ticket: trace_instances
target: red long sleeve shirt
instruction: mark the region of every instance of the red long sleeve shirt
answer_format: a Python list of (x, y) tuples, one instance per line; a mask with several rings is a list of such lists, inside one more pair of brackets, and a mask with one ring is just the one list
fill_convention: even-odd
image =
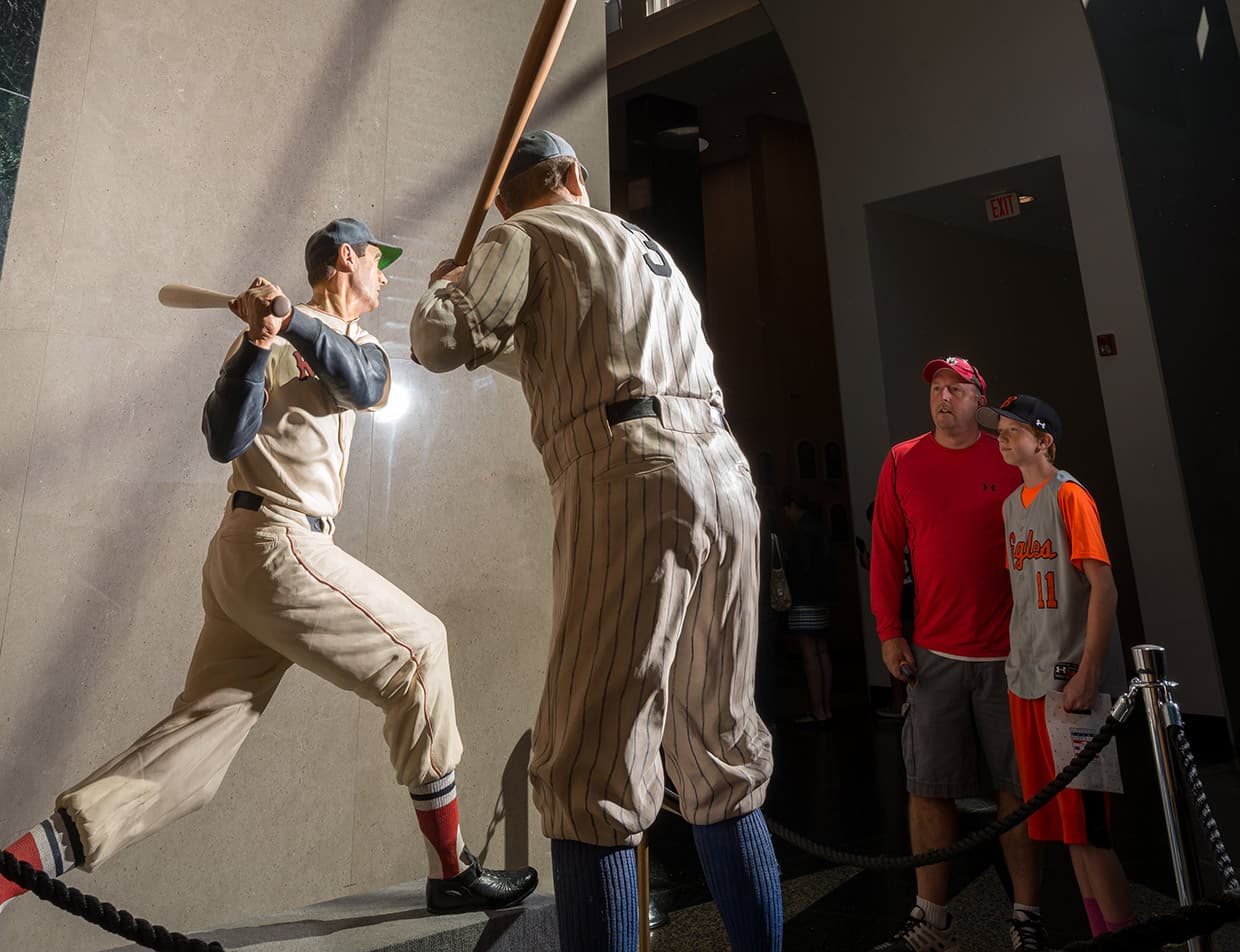
[(909, 546), (915, 591), (914, 641), (923, 648), (964, 658), (1003, 658), (1008, 654), (1011, 589), (1006, 569), (1002, 502), (1021, 482), (1020, 470), (1003, 462), (996, 439), (984, 433), (967, 449), (945, 449), (928, 433), (892, 447), (882, 467), (875, 499), (870, 579), (872, 608), (881, 640), (902, 636), (900, 608), (905, 546)]

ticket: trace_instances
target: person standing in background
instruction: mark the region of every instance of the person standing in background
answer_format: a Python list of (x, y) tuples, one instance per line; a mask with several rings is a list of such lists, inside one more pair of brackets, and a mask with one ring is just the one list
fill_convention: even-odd
[(830, 533), (822, 521), (818, 505), (806, 495), (787, 492), (784, 498), (783, 512), (792, 524), (786, 555), (786, 570), (793, 603), (787, 614), (787, 628), (797, 639), (803, 661), (810, 704), (810, 712), (796, 720), (800, 724), (826, 725), (832, 718), (831, 695), (833, 670), (828, 641), (831, 625), (831, 611), (835, 598), (835, 582)]

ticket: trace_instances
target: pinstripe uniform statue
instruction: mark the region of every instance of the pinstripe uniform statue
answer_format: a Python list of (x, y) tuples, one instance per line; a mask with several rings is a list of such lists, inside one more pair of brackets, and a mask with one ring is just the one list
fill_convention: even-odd
[(442, 262), (412, 317), (413, 358), (435, 372), (492, 365), (520, 379), (532, 413), (532, 435), (549, 477), (555, 514), (553, 635), (544, 690), (535, 728), (530, 770), (534, 797), (551, 844), (563, 949), (632, 949), (638, 921), (632, 849), (657, 816), (665, 789), (662, 751), (735, 949), (778, 949), (781, 929), (778, 871), (761, 810), (771, 771), (771, 737), (754, 708), (753, 687), (758, 611), (758, 511), (748, 464), (723, 420), (723, 403), (696, 301), (670, 256), (640, 228), (589, 206), (585, 170), (563, 138), (542, 130), (522, 136), (496, 202), (506, 221), (488, 231), (463, 268)]

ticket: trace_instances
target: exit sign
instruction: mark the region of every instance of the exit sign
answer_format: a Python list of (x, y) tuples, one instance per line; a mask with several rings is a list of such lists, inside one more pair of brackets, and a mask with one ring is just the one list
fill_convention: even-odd
[(993, 222), (1018, 216), (1020, 212), (1020, 205), (1017, 192), (992, 196), (986, 200), (987, 220)]

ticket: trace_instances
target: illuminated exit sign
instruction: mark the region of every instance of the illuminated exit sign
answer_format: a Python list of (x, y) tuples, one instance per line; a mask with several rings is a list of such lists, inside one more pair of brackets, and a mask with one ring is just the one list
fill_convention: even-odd
[(992, 196), (986, 201), (987, 220), (993, 222), (1015, 217), (1020, 214), (1020, 205), (1018, 193), (1013, 192)]

